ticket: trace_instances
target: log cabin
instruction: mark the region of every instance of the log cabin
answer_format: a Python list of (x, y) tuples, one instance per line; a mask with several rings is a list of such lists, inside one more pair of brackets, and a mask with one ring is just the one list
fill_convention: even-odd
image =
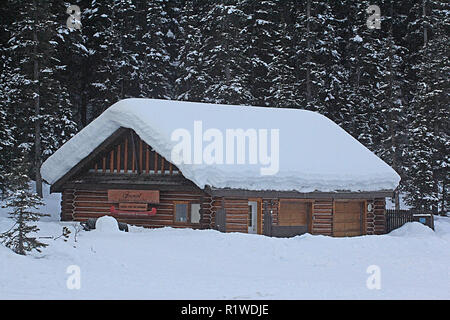
[(62, 193), (61, 221), (84, 221), (106, 215), (113, 215), (119, 222), (151, 228), (166, 227), (205, 229), (214, 229), (224, 232), (240, 232), (282, 237), (288, 237), (306, 233), (339, 237), (379, 234), (385, 233), (385, 203), (401, 179), (395, 171), (331, 120), (315, 112), (293, 109), (222, 105), (149, 99), (126, 99), (116, 103), (67, 142), (43, 163), (41, 170), (44, 180), (51, 185), (51, 192)]

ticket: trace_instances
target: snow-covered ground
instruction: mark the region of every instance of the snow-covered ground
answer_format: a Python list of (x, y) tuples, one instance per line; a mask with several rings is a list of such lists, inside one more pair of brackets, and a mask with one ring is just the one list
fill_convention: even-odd
[[(68, 241), (44, 239), (49, 245), (41, 254), (18, 256), (0, 244), (0, 299), (450, 299), (450, 218), (436, 217), (436, 232), (418, 223), (410, 223), (388, 235), (345, 238), (305, 235), (289, 239), (268, 238), (263, 236), (234, 233), (226, 234), (211, 230), (197, 230), (168, 228), (151, 230), (131, 226), (130, 232), (108, 232), (108, 223), (100, 230), (79, 233), (75, 243), (73, 232)], [(40, 236), (59, 236), (64, 225), (70, 227), (75, 224), (48, 220), (40, 222)], [(370, 275), (366, 269), (372, 265), (379, 266), (381, 289), (368, 289), (366, 283)], [(68, 266), (79, 266), (81, 289), (68, 289), (66, 281), (77, 273), (67, 273)], [(3, 210), (0, 214), (0, 232), (5, 231), (12, 224)], [(55, 208), (58, 200), (56, 196), (46, 207)], [(52, 218), (58, 218), (54, 211)]]

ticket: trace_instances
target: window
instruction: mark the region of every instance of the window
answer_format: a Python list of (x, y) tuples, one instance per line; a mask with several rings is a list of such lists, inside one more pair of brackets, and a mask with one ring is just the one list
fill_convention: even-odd
[(278, 224), (281, 226), (304, 226), (308, 225), (308, 213), (312, 211), (310, 211), (311, 204), (307, 201), (297, 200), (284, 199), (280, 201), (278, 217)]
[(175, 222), (187, 222), (188, 214), (188, 204), (186, 203), (178, 203), (176, 204), (175, 205)]
[(189, 222), (193, 224), (197, 224), (200, 223), (201, 216), (200, 211), (202, 206), (198, 203), (179, 202), (175, 202), (174, 204), (175, 212), (174, 216), (175, 222), (180, 223), (187, 223)]
[(195, 203), (196, 204), (192, 203), (194, 204), (191, 204), (191, 220), (190, 218), (191, 223), (199, 223), (200, 221), (200, 204)]

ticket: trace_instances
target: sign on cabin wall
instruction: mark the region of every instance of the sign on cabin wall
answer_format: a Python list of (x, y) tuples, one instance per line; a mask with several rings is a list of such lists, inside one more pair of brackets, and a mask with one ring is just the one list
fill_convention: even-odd
[(119, 210), (138, 211), (147, 211), (148, 207), (148, 204), (146, 203), (119, 203)]
[(116, 203), (131, 203), (135, 204), (138, 203), (143, 203), (145, 204), (150, 203), (159, 204), (159, 190), (108, 190), (108, 201)]

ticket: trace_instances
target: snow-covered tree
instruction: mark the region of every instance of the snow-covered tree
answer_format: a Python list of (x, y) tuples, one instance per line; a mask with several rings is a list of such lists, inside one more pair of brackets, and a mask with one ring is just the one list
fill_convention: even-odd
[(65, 67), (60, 58), (62, 52), (58, 54), (57, 30), (60, 24), (57, 19), (57, 10), (54, 2), (40, 0), (28, 1), (22, 1), (10, 0), (10, 4), (18, 10), (14, 20), (9, 27), (9, 38), (4, 51), (7, 56), (7, 71), (5, 81), (8, 85), (8, 117), (14, 121), (14, 127), (11, 133), (16, 142), (16, 153), (20, 152), (17, 146), (27, 146), (27, 152), (34, 157), (32, 169), (35, 176), (37, 193), (42, 196), (42, 181), (40, 175), (40, 166), (47, 155), (55, 151), (58, 147), (72, 136), (75, 130), (67, 82), (62, 80), (60, 76)]
[(200, 22), (204, 7), (200, 6), (194, 1), (185, 1), (180, 11), (179, 18), (180, 37), (184, 40), (180, 44), (177, 56), (175, 88), (176, 95), (176, 99), (180, 100), (195, 101), (200, 101), (206, 80), (200, 77), (202, 65), (201, 56), (201, 46), (203, 41), (203, 37)]
[[(284, 13), (282, 8), (289, 7), (285, 4), (282, 5), (279, 0), (261, 1), (244, 0), (237, 3), (237, 8), (242, 11), (244, 19), (242, 29), (239, 33), (238, 38), (244, 40), (244, 57), (242, 62), (244, 66), (248, 66), (244, 76), (248, 78), (248, 86), (253, 100), (248, 103), (252, 105), (263, 106), (275, 106), (271, 94), (271, 85), (279, 83), (273, 80), (278, 75), (272, 70), (280, 66), (274, 63), (274, 59), (277, 54), (276, 49), (280, 50), (281, 55), (283, 51), (282, 46), (286, 44), (281, 36), (278, 26), (282, 20), (283, 22), (281, 29), (287, 24), (283, 21)], [(289, 62), (285, 61), (286, 65)]]
[[(28, 149), (27, 159), (34, 159), (30, 171), (39, 180), (39, 164), (78, 130), (85, 126), (107, 108), (121, 98), (139, 97), (310, 109), (322, 113), (338, 124), (398, 171), (402, 177), (402, 188), (410, 195), (409, 200), (415, 206), (439, 206), (445, 209), (448, 179), (448, 59), (449, 11), (447, 2), (435, 0), (398, 1), (310, 0), (229, 0), (225, 1), (159, 0), (149, 1), (127, 0), (74, 0), (70, 2), (55, 0), (6, 0), (0, 8), (0, 183), (5, 187), (3, 176), (19, 153), (18, 145)], [(66, 26), (67, 15), (66, 10), (70, 3), (81, 8), (82, 29), (70, 31)], [(368, 29), (366, 22), (370, 15), (366, 10), (371, 4), (381, 7), (381, 29)]]
[(249, 85), (249, 75), (248, 71), (251, 68), (249, 59), (245, 56), (246, 48), (245, 36), (241, 32), (244, 25), (249, 17), (243, 11), (238, 5), (238, 1), (226, 1), (222, 4), (215, 1), (208, 1), (207, 10), (204, 16), (200, 21), (203, 26), (204, 38), (200, 51), (201, 51), (202, 67), (199, 76), (204, 83), (205, 89), (200, 100), (206, 102), (236, 104), (248, 104), (254, 100)]
[(174, 1), (162, 0), (147, 2), (143, 11), (145, 24), (143, 29), (142, 46), (142, 50), (139, 57), (140, 61), (139, 66), (139, 77), (141, 85), (141, 96), (148, 98), (170, 99), (174, 97), (175, 78), (175, 62), (177, 52), (171, 52), (172, 47), (176, 39), (177, 29), (170, 14), (173, 14), (170, 3)]
[(297, 108), (304, 108), (306, 105), (303, 85), (304, 81), (299, 67), (302, 63), (301, 54), (305, 50), (302, 47), (301, 40), (305, 34), (305, 30), (301, 31), (295, 26), (294, 22), (298, 15), (303, 15), (303, 7), (297, 6), (291, 1), (288, 2), (280, 1), (285, 3), (284, 7), (280, 3), (276, 3), (277, 7), (272, 14), (274, 18), (272, 21), (272, 29), (267, 31), (271, 37), (271, 41), (268, 45), (273, 49), (269, 51), (271, 59), (266, 62), (268, 65), (268, 75), (266, 81), (270, 82), (269, 91), (265, 98), (269, 106), (274, 107)]
[(447, 193), (449, 177), (450, 148), (449, 125), (450, 113), (449, 109), (450, 99), (449, 86), (450, 88), (450, 64), (447, 58), (450, 54), (449, 46), (450, 16), (450, 4), (432, 0), (425, 2), (423, 7), (424, 19), (424, 42), (419, 54), (417, 63), (413, 68), (417, 75), (417, 84), (409, 115), (410, 122), (408, 127), (410, 142), (408, 150), (408, 176), (409, 180), (406, 189), (408, 193), (408, 202), (415, 207), (444, 211), (445, 213), (447, 206)]
[(14, 225), (8, 230), (0, 235), (0, 240), (2, 244), (11, 249), (17, 254), (24, 255), (34, 250), (41, 252), (41, 249), (48, 245), (41, 242), (36, 238), (36, 234), (39, 230), (36, 224), (40, 218), (47, 215), (38, 212), (39, 208), (43, 203), (40, 197), (30, 190), (30, 179), (27, 175), (28, 166), (23, 155), (15, 163), (12, 171), (5, 176), (8, 181), (9, 189), (7, 194), (7, 198), (3, 207), (9, 209), (9, 217), (14, 221)]
[[(376, 110), (377, 116), (376, 120), (383, 124), (376, 139), (376, 145), (373, 146), (373, 151), (386, 162), (403, 177), (405, 169), (402, 158), (406, 155), (403, 152), (406, 142), (405, 132), (406, 120), (406, 104), (407, 98), (406, 94), (408, 82), (406, 81), (405, 64), (403, 57), (407, 54), (407, 48), (403, 47), (395, 38), (394, 30), (398, 29), (398, 26), (402, 21), (401, 15), (394, 14), (394, 3), (390, 0), (386, 5), (384, 17), (382, 21), (386, 29), (385, 34), (386, 38), (380, 50), (380, 55), (382, 58), (379, 63), (380, 79), (375, 98), (379, 102)], [(399, 202), (398, 193), (396, 193), (395, 202), (397, 210), (399, 208)]]

